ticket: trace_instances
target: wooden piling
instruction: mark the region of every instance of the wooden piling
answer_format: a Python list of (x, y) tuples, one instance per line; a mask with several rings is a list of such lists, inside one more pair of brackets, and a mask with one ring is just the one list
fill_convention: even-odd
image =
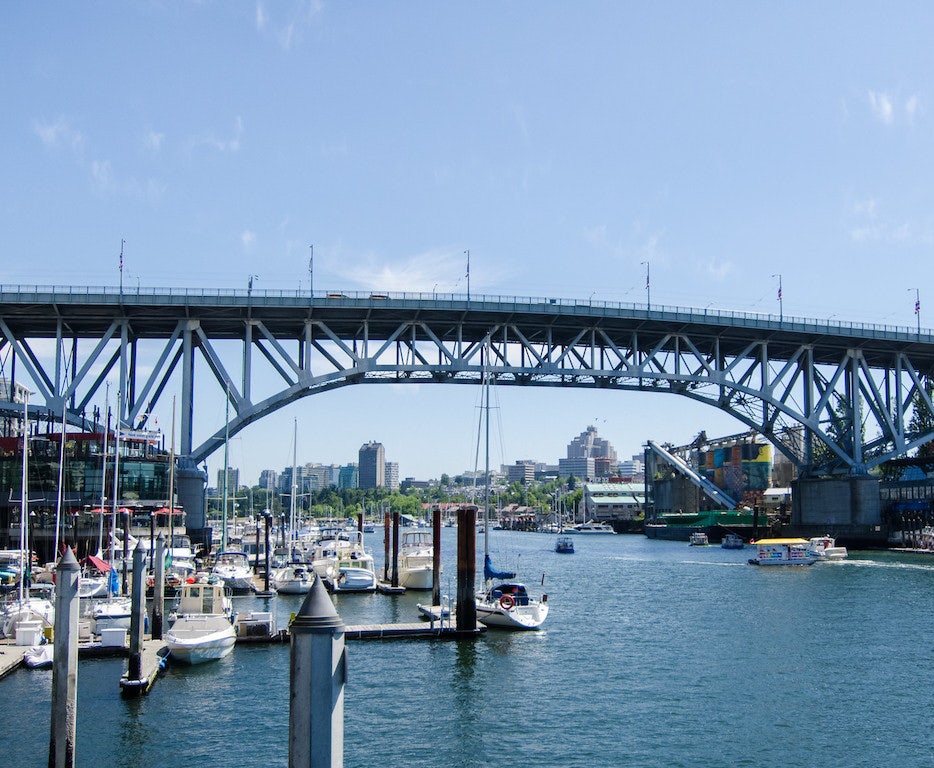
[(440, 507), (436, 506), (433, 510), (432, 516), (433, 528), (433, 561), (432, 584), (432, 605), (441, 605), (441, 594), (440, 589), (441, 577), (441, 512)]
[(474, 585), (476, 573), (476, 514), (478, 508), (474, 505), (463, 505), (457, 511), (457, 590), (456, 629), (461, 632), (470, 632), (476, 630), (476, 607)]
[(160, 532), (156, 540), (155, 551), (152, 614), (150, 623), (151, 637), (157, 640), (162, 639), (163, 633), (164, 603), (165, 568), (165, 549), (166, 542), (164, 533)]

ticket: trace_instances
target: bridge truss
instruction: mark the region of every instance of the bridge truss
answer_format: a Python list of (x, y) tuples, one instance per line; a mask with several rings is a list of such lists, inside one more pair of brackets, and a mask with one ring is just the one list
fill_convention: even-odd
[[(147, 426), (148, 416), (171, 393), (181, 396), (181, 453), (199, 462), (215, 451), (223, 438), (300, 398), (348, 385), (391, 383), (477, 384), (488, 374), (497, 385), (613, 389), (681, 395), (725, 411), (766, 438), (797, 465), (802, 475), (831, 472), (859, 474), (934, 439), (934, 405), (927, 382), (934, 372), (934, 336), (928, 331), (720, 311), (542, 300), (402, 294), (301, 296), (295, 293), (156, 291), (128, 295), (105, 289), (0, 289), (0, 378), (26, 380), (48, 417), (84, 423), (102, 401), (103, 382), (117, 378), (122, 423), (135, 429)], [(215, 403), (226, 396), (232, 418), (211, 434), (194, 434), (195, 400)]]

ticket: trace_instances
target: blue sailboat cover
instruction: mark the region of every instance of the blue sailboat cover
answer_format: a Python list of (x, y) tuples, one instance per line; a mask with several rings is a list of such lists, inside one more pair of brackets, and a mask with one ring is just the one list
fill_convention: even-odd
[(492, 566), (489, 554), (485, 554), (484, 565), (484, 578), (488, 580), (495, 579), (510, 579), (515, 578), (516, 574), (512, 572), (503, 572), (494, 570)]

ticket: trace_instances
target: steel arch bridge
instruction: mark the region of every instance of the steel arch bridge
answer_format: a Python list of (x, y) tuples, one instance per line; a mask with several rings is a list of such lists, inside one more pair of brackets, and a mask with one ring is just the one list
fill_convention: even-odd
[[(934, 408), (928, 382), (934, 373), (934, 335), (928, 330), (689, 308), (496, 296), (372, 293), (151, 289), (132, 292), (106, 288), (0, 286), (0, 378), (28, 384), (46, 416), (87, 424), (89, 409), (102, 402), (104, 382), (115, 375), (120, 383), (118, 412), (125, 427), (145, 428), (149, 413), (174, 390), (181, 398), (181, 452), (200, 464), (225, 437), (302, 397), (348, 385), (387, 383), (480, 383), (487, 374), (499, 385), (594, 388), (656, 392), (684, 396), (725, 411), (769, 440), (798, 466), (801, 475), (829, 472), (859, 474), (934, 439)], [(228, 398), (231, 416), (211, 435), (194, 435), (195, 398)], [(16, 410), (7, 389), (5, 410)]]

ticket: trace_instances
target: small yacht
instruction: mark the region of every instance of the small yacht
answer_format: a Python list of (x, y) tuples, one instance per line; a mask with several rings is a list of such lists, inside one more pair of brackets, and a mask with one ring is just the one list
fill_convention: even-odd
[(721, 547), (725, 549), (744, 549), (744, 540), (737, 534), (731, 532), (725, 534), (721, 543)]
[(706, 533), (702, 532), (692, 532), (690, 536), (689, 543), (690, 546), (709, 546), (709, 539)]
[(617, 534), (610, 524), (592, 521), (588, 521), (576, 525), (566, 530), (566, 533), (577, 534)]
[(233, 592), (251, 592), (253, 588), (253, 571), (247, 554), (242, 551), (227, 550), (218, 554), (211, 572), (221, 579)]
[(223, 586), (216, 583), (193, 583), (184, 585), (175, 612), (177, 617), (164, 636), (171, 658), (184, 663), (195, 664), (222, 658), (233, 650), (236, 640), (236, 631), (232, 622), (232, 603)]
[(569, 536), (559, 536), (556, 541), (555, 548), (555, 552), (567, 554), (574, 553), (574, 540)]
[(434, 551), (432, 534), (425, 531), (405, 531), (402, 535), (402, 540), (399, 551), (399, 585), (407, 589), (428, 590), (433, 588)]

